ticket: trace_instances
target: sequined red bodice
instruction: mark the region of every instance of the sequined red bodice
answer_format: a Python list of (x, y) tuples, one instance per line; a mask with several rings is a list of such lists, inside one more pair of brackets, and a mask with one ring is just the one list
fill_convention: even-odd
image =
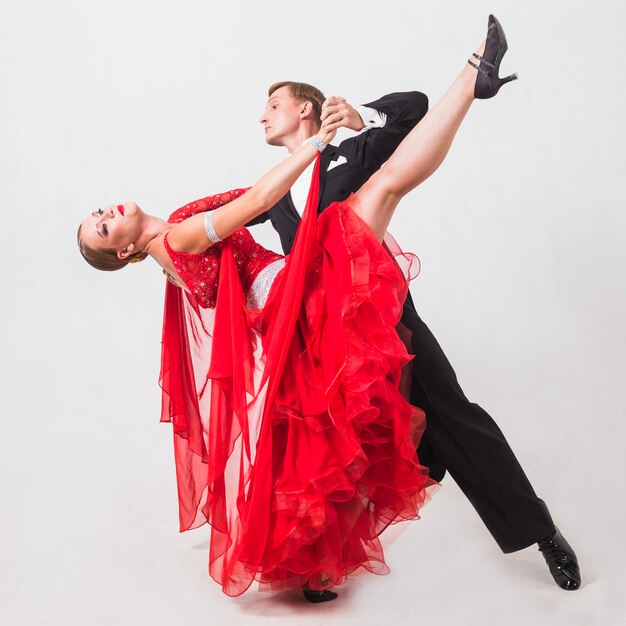
[[(189, 254), (173, 250), (167, 241), (167, 233), (164, 238), (164, 245), (180, 277), (195, 297), (199, 305), (204, 308), (215, 308), (222, 249), (222, 243), (214, 244), (201, 253)], [(263, 283), (262, 288), (268, 289), (267, 280), (255, 280), (258, 278), (262, 279), (261, 272), (270, 265), (282, 260), (284, 257), (266, 249), (255, 241), (247, 229), (243, 227), (231, 234), (233, 254), (244, 292), (248, 297), (252, 287), (259, 288), (259, 282)], [(180, 223), (189, 217), (198, 213), (213, 210), (243, 195), (248, 189), (237, 189), (207, 197), (190, 203), (174, 211), (168, 219), (169, 223)], [(276, 275), (272, 272), (272, 278)]]

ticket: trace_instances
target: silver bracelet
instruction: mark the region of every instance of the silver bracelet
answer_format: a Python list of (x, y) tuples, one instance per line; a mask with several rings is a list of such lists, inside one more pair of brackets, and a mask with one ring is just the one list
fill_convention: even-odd
[(212, 215), (214, 211), (206, 211), (204, 219), (204, 229), (206, 234), (208, 238), (211, 242), (213, 244), (223, 241), (217, 234), (214, 227)]
[(309, 143), (316, 149), (321, 153), (326, 147), (328, 145), (322, 141), (317, 135), (315, 135), (309, 139)]

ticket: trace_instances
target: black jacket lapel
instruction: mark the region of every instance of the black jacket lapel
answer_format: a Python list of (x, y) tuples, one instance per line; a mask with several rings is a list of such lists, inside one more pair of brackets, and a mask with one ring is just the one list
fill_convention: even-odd
[(287, 193), (279, 203), (279, 206), (283, 214), (288, 220), (297, 225), (301, 222), (301, 218), (294, 206), (290, 190)]

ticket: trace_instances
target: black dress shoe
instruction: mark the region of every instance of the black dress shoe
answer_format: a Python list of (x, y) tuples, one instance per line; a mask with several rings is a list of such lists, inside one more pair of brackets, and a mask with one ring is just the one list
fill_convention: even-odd
[(506, 37), (500, 23), (493, 15), (489, 15), (486, 42), (482, 57), (473, 52), (473, 57), (479, 60), (479, 65), (468, 59), (468, 63), (478, 70), (474, 94), (476, 99), (487, 99), (495, 96), (503, 85), (518, 78), (517, 72), (504, 78), (499, 78), (499, 70), (502, 59), (508, 48)]
[(577, 590), (581, 584), (581, 580), (579, 568), (576, 556), (571, 547), (556, 527), (555, 532), (546, 538), (538, 542), (539, 549), (542, 553), (545, 559), (551, 573), (555, 581), (562, 589), (569, 590)]

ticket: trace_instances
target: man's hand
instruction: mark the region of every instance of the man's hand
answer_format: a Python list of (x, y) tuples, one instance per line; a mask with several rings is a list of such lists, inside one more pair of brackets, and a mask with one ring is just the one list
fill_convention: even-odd
[(331, 131), (341, 127), (345, 127), (354, 131), (359, 131), (363, 129), (365, 125), (360, 115), (344, 98), (336, 96), (331, 96), (324, 101), (321, 114), (322, 128), (327, 131)]
[(163, 268), (163, 273), (166, 277), (169, 282), (178, 287), (185, 289), (185, 286), (178, 283), (176, 279), (169, 273), (164, 269)]

